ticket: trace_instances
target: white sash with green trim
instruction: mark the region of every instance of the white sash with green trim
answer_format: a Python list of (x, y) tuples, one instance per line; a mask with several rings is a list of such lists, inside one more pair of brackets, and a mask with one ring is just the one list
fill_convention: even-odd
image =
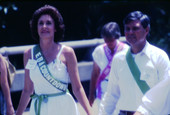
[(141, 73), (137, 65), (134, 60), (134, 58), (133, 58), (131, 53), (130, 48), (129, 48), (126, 55), (126, 61), (127, 59), (128, 66), (135, 80), (143, 94), (145, 94), (150, 88), (146, 82), (142, 80), (140, 80), (140, 77)]
[(65, 82), (60, 81), (53, 77), (49, 70), (45, 59), (42, 53), (41, 52), (40, 46), (38, 45), (36, 45), (33, 49), (35, 60), (36, 58), (37, 64), (42, 75), (51, 85), (60, 90), (65, 92), (66, 91), (68, 87), (68, 83), (63, 83)]

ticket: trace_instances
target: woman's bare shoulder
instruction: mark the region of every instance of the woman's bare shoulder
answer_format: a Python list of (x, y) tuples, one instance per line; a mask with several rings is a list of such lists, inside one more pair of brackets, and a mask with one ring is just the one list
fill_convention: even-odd
[(1, 64), (3, 62), (5, 62), (5, 57), (3, 57), (0, 53), (0, 60)]
[(72, 47), (68, 46), (64, 46), (63, 51), (64, 54), (66, 55), (70, 55), (74, 53), (74, 51)]
[(27, 49), (24, 51), (24, 58), (31, 58), (31, 48)]

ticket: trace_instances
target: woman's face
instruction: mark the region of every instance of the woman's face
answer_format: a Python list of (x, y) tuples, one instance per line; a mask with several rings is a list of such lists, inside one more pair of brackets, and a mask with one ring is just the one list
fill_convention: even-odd
[(54, 33), (56, 32), (54, 20), (52, 19), (50, 15), (46, 14), (44, 15), (43, 15), (39, 18), (37, 26), (39, 38), (40, 40), (44, 39), (42, 40), (47, 39), (54, 39)]

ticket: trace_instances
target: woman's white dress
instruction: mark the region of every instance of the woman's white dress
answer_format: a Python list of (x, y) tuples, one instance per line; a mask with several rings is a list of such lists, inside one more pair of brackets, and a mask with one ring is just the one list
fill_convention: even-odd
[[(40, 110), (40, 115), (79, 115), (78, 109), (74, 99), (73, 98), (70, 93), (66, 92), (68, 93), (58, 96), (48, 97), (48, 101), (46, 102), (42, 102)], [(40, 71), (38, 66), (36, 65), (34, 69), (30, 69), (30, 77), (34, 85), (34, 89), (36, 94), (38, 95), (45, 94), (52, 94), (56, 93), (61, 92), (61, 91), (52, 86), (42, 75)], [(52, 75), (57, 79), (63, 82), (68, 83), (69, 81), (69, 74), (68, 76), (67, 68), (63, 62), (59, 60), (59, 57), (61, 53), (64, 46), (63, 44), (60, 50), (56, 59), (52, 62), (47, 65)], [(35, 115), (35, 108), (34, 110), (35, 99), (32, 99), (30, 110), (30, 115)], [(33, 47), (32, 49), (32, 60), (33, 58)]]

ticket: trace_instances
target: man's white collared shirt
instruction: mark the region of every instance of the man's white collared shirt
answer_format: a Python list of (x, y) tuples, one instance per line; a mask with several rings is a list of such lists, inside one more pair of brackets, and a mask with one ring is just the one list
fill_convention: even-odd
[[(125, 50), (121, 52), (117, 54), (116, 54), (112, 62), (111, 73), (110, 71), (108, 87), (100, 105), (99, 112), (102, 115), (111, 115), (116, 108), (116, 107), (121, 110), (134, 111), (136, 111), (139, 105), (140, 105), (142, 101), (143, 94), (137, 84), (132, 74), (131, 73), (126, 60), (126, 54), (127, 50)], [(165, 78), (170, 75), (168, 72), (169, 68), (169, 59), (166, 53), (162, 50), (152, 45), (147, 42), (144, 48), (140, 53), (133, 55), (135, 61), (141, 73), (140, 79), (146, 81), (146, 82), (149, 86), (151, 88), (157, 84), (157, 83)]]

